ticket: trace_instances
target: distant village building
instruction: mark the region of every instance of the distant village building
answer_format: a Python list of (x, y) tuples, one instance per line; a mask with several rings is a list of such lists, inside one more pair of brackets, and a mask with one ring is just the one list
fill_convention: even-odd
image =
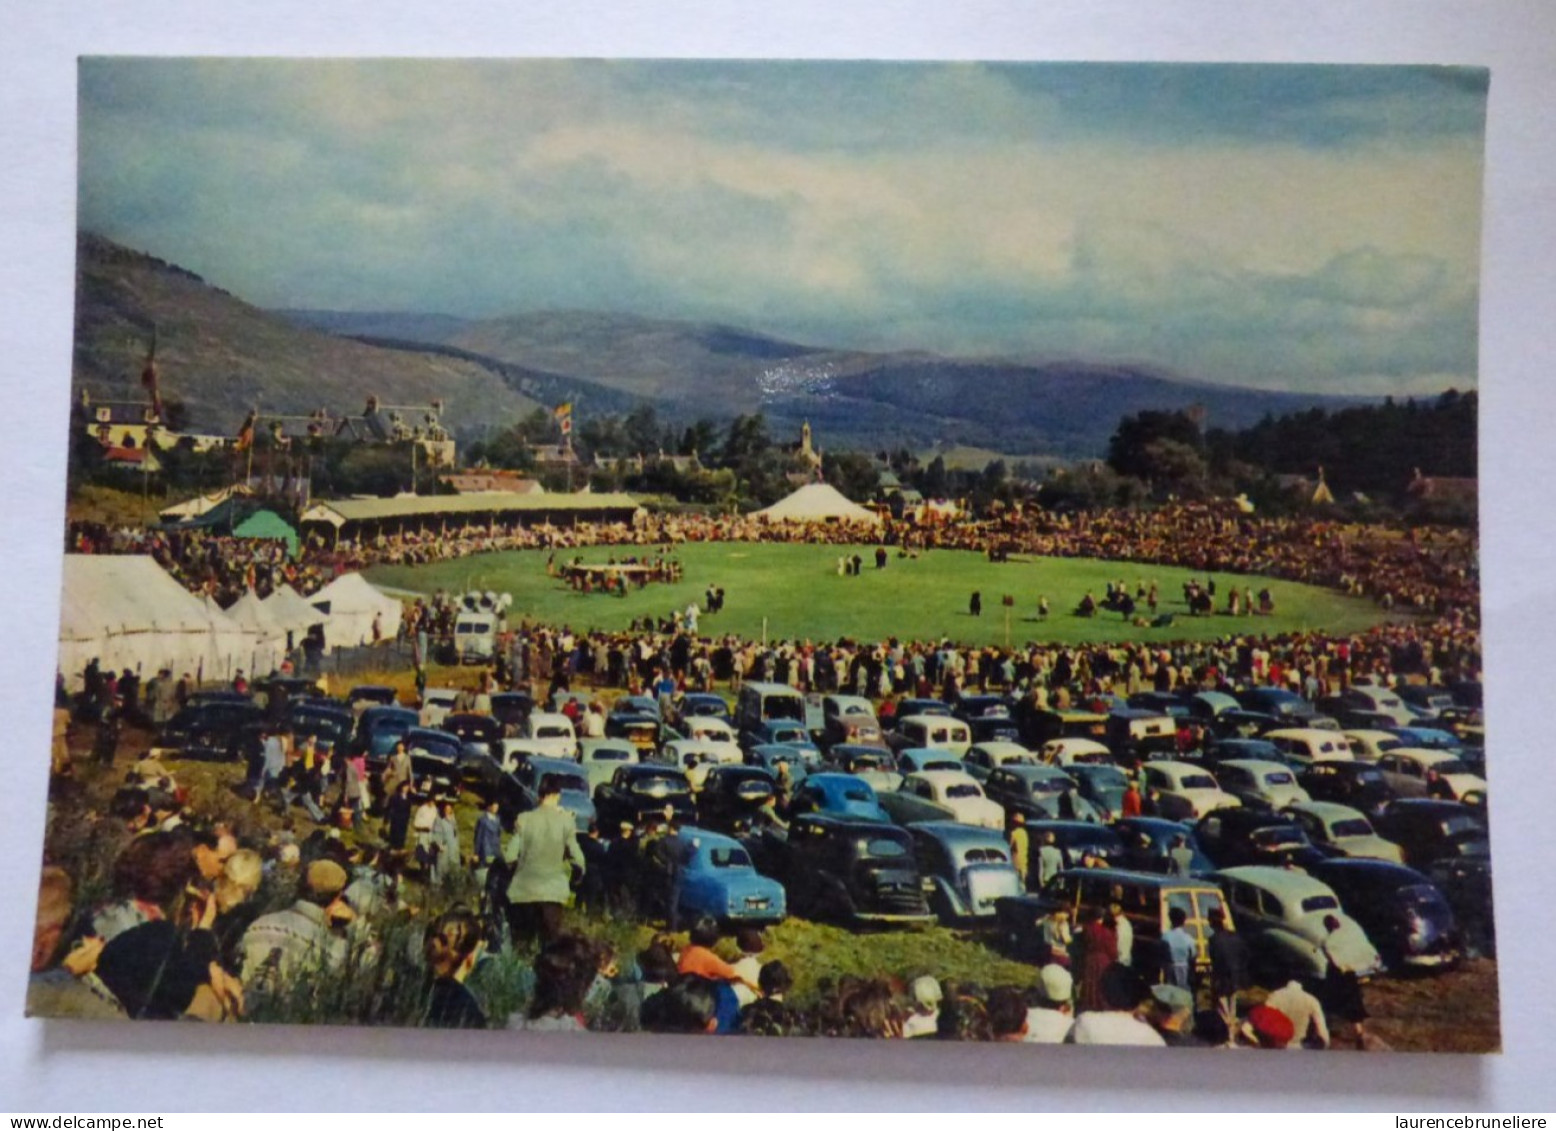
[(808, 483), (822, 482), (823, 452), (814, 446), (811, 426), (807, 420), (802, 425), (800, 441), (797, 445), (787, 445), (784, 450), (789, 454), (793, 469), (785, 476), (789, 482), (798, 486)]
[[(425, 405), (409, 406), (391, 406), (381, 404), (377, 397), (369, 397), (361, 417), (345, 417), (334, 423), (334, 436), (366, 443), (394, 443), (413, 442), (428, 466), (453, 468), (457, 463), (456, 442), (441, 423), (442, 400), (434, 400)], [(324, 421), (330, 420), (321, 408), (314, 418)]]
[[(83, 388), (79, 393), (76, 413), (79, 428), (89, 437), (97, 441), (106, 452), (140, 451), (153, 444), (165, 450), (184, 442), (201, 451), (221, 446), (226, 441), (226, 437), (175, 432), (165, 426), (155, 405), (149, 401), (109, 400), (94, 400), (89, 391)], [(117, 461), (125, 462), (123, 454), (112, 457)], [(139, 459), (133, 461), (137, 467), (143, 466)]]
[(458, 472), (439, 476), (439, 482), (459, 494), (469, 494), (498, 492), (514, 494), (535, 494), (544, 493), (544, 488), (538, 480), (525, 477), (519, 472), (507, 469), (489, 468), (473, 468)]
[(650, 467), (658, 466), (669, 468), (680, 474), (693, 474), (703, 471), (703, 466), (696, 450), (688, 455), (667, 454), (661, 450), (653, 455), (638, 454), (631, 456), (595, 456), (594, 465), (600, 469), (621, 476), (641, 475)]

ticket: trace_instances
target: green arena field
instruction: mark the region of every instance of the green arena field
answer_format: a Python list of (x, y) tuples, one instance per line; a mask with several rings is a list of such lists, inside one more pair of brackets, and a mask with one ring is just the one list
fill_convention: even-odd
[[(723, 586), (727, 598), (721, 614), (699, 618), (699, 633), (775, 639), (949, 639), (969, 645), (1207, 639), (1242, 633), (1276, 634), (1300, 631), (1357, 632), (1390, 618), (1370, 601), (1292, 582), (1231, 574), (1217, 575), (1216, 616), (1189, 617), (1183, 594), (1184, 582), (1205, 576), (1182, 569), (1087, 559), (1019, 558), (996, 564), (971, 551), (933, 550), (914, 560), (891, 555), (884, 570), (874, 568), (874, 548), (787, 544), (713, 543), (681, 545), (675, 554), (684, 567), (683, 581), (633, 588), (626, 596), (576, 591), (546, 572), (547, 551), (518, 551), (478, 555), (422, 566), (379, 566), (367, 570), (368, 579), (391, 590), (427, 594), (475, 589), (511, 593), (514, 604), (509, 616), (582, 629), (620, 630), (644, 616), (663, 617), (696, 601), (700, 610), (709, 585)], [(1160, 612), (1176, 614), (1170, 627), (1142, 627), (1127, 623), (1120, 614), (1103, 610), (1090, 619), (1074, 614), (1075, 607), (1089, 590), (1100, 602), (1109, 581), (1157, 583)], [(1274, 615), (1233, 617), (1223, 613), (1229, 583), (1272, 590)], [(600, 564), (627, 556), (639, 548), (601, 546), (559, 553), (557, 560)], [(861, 576), (839, 576), (836, 561), (845, 553), (865, 559)], [(1037, 617), (1038, 600), (1046, 595), (1052, 610), (1045, 621)], [(981, 592), (982, 616), (969, 614), (972, 592)]]

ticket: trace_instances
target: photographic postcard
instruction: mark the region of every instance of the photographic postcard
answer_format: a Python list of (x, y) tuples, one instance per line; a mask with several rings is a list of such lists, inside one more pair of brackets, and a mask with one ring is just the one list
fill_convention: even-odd
[(1476, 388), (1485, 70), (1419, 66), (94, 58), (80, 60), (77, 276), (63, 596), (49, 802), (27, 1012), (36, 1017), (1127, 1045), (1489, 1052), (1500, 1046), (1481, 681)]

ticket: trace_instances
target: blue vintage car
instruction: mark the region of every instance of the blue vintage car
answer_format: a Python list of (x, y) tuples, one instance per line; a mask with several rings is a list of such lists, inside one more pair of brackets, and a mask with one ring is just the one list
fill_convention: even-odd
[(503, 819), (507, 821), (538, 806), (542, 787), (549, 780), (561, 789), (560, 806), (573, 816), (577, 830), (584, 833), (596, 818), (596, 809), (587, 778), (579, 764), (570, 760), (533, 757), (521, 760), (511, 773), (503, 775), (497, 782), (495, 793)]
[(791, 785), (797, 784), (808, 775), (802, 750), (796, 746), (781, 744), (770, 744), (752, 747), (745, 752), (744, 765), (760, 767), (770, 771), (776, 776), (780, 765), (787, 765), (789, 769), (789, 780)]
[(415, 710), (394, 706), (376, 705), (365, 709), (357, 723), (357, 742), (359, 750), (366, 754), (369, 763), (375, 766), (385, 760), (392, 753), (397, 742), (403, 739), (408, 731), (419, 726), (419, 715)]
[(910, 828), (929, 906), (945, 926), (995, 917), (997, 899), (1022, 895), (1025, 885), (1011, 858), (1009, 846), (999, 831), (948, 821), (914, 823)]
[(820, 773), (808, 777), (793, 790), (790, 808), (793, 815), (812, 813), (849, 819), (889, 823), (890, 818), (879, 802), (874, 788), (867, 782), (850, 774)]
[(725, 923), (777, 923), (787, 916), (786, 891), (781, 883), (757, 872), (745, 848), (737, 841), (727, 836), (698, 828), (683, 828), (677, 835), (679, 846), (673, 858), (678, 861), (676, 877), (672, 881), (672, 891), (665, 899), (676, 898), (679, 922), (688, 922), (707, 916)]
[(783, 745), (790, 746), (800, 751), (807, 770), (818, 769), (822, 763), (822, 754), (804, 723), (792, 720), (770, 720), (758, 724), (742, 732), (741, 738), (747, 749), (765, 745)]

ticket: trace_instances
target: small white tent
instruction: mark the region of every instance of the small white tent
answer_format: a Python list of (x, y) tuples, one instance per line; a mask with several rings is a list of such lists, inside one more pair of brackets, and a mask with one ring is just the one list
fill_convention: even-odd
[(247, 643), (253, 656), (248, 668), (250, 674), (267, 673), (278, 669), (286, 656), (286, 634), (254, 591), (249, 588), (227, 611), (227, 616), (254, 638)]
[(325, 630), (328, 647), (354, 646), (373, 642), (373, 622), (377, 616), (382, 640), (392, 640), (397, 636), (403, 612), (400, 602), (382, 593), (358, 573), (350, 573), (341, 576), (308, 599), (312, 605), (327, 614)]
[(812, 483), (801, 487), (783, 499), (769, 507), (754, 513), (753, 517), (772, 522), (851, 522), (879, 526), (882, 521), (879, 515), (850, 501), (833, 486), (822, 483)]
[(81, 687), (84, 667), (95, 657), (103, 670), (133, 669), (146, 679), (165, 666), (176, 675), (187, 673), (203, 679), (228, 678), (232, 650), (244, 640), (241, 630), (217, 607), (208, 608), (147, 555), (66, 555), (64, 561), (61, 622), (59, 637), (59, 667), (72, 691)]
[(289, 585), (281, 584), (263, 602), (264, 607), (281, 631), (292, 634), (294, 644), (299, 643), (309, 627), (326, 622), (326, 616), (302, 597)]

